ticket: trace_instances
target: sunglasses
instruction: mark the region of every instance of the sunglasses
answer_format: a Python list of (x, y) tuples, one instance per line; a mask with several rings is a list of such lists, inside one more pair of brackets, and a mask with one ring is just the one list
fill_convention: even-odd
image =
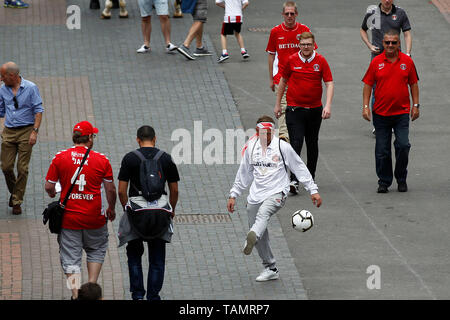
[(284, 14), (284, 15), (289, 16), (295, 16), (295, 13), (291, 12), (287, 12), (285, 13)]
[(13, 97), (14, 106), (17, 110), (19, 107), (18, 102), (16, 98), (16, 96)]
[(395, 45), (399, 42), (397, 41), (384, 41), (385, 44), (390, 45)]

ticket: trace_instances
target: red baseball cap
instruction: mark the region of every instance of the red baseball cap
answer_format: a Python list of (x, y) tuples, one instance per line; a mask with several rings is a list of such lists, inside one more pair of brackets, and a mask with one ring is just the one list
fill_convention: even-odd
[(74, 126), (73, 132), (80, 132), (82, 136), (84, 136), (98, 133), (98, 128), (93, 127), (91, 123), (87, 121), (82, 121), (80, 122)]

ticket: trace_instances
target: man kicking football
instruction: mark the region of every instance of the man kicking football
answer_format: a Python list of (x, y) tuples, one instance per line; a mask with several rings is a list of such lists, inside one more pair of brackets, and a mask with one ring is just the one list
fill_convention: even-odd
[(268, 224), (270, 217), (283, 207), (288, 194), (290, 181), (289, 169), (295, 174), (298, 180), (311, 195), (312, 203), (320, 208), (322, 201), (317, 186), (314, 182), (312, 177), (305, 164), (289, 144), (274, 136), (275, 127), (274, 120), (268, 116), (263, 116), (257, 120), (256, 136), (248, 141), (233, 186), (230, 191), (227, 208), (230, 213), (234, 212), (235, 202), (236, 197), (242, 194), (247, 187), (251, 184), (247, 201), (247, 211), (250, 230), (247, 234), (243, 252), (249, 256), (255, 246), (265, 268), (255, 281), (267, 281), (279, 278), (279, 272), (276, 266), (276, 261), (272, 253), (269, 243)]

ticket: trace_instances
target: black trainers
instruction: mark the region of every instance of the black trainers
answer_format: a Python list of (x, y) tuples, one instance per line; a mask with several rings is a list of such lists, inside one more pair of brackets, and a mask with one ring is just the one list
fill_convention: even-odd
[(407, 183), (405, 182), (399, 182), (398, 185), (398, 192), (407, 192), (408, 190)]
[(379, 185), (378, 188), (377, 193), (388, 193), (388, 187), (384, 185)]

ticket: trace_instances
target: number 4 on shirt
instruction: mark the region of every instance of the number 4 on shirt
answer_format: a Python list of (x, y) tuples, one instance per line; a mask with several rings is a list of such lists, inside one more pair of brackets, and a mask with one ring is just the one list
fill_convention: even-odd
[[(82, 192), (84, 191), (84, 187), (86, 184), (87, 183), (85, 179), (85, 174), (80, 174), (78, 180), (74, 183), (79, 186), (78, 187), (79, 191)], [(71, 179), (71, 183), (73, 183), (73, 182), (76, 177), (78, 173), (79, 167), (75, 172)]]

